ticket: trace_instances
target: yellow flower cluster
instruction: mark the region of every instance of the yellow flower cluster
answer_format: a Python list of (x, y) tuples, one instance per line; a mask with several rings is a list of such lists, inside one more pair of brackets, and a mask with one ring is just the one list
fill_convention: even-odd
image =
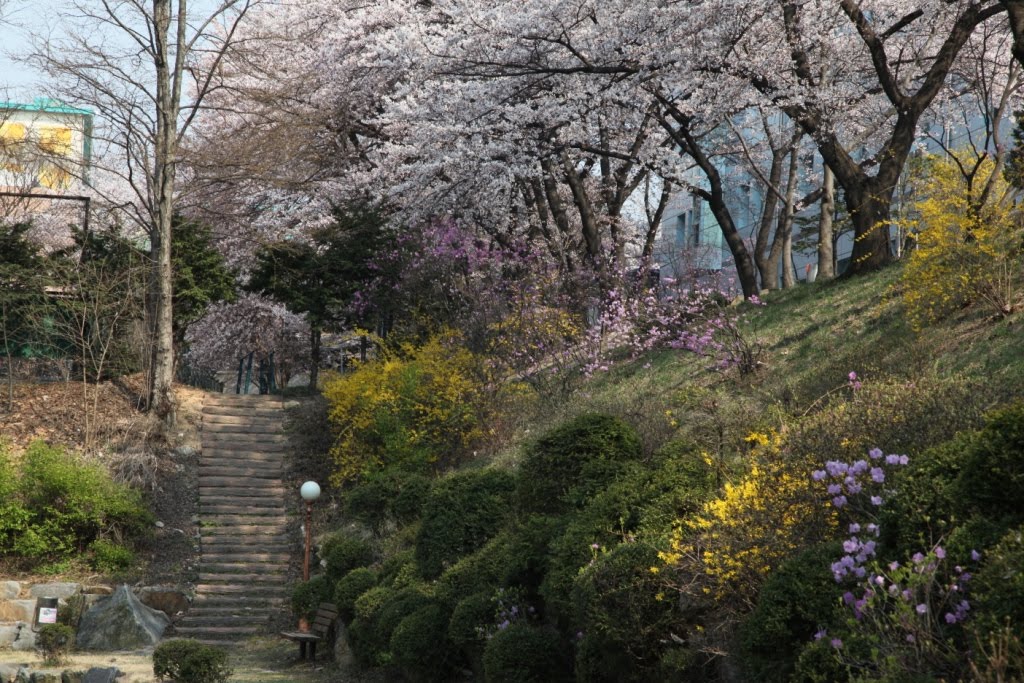
[(1009, 200), (1009, 187), (991, 159), (979, 159), (961, 151), (958, 156), (965, 169), (977, 168), (969, 183), (958, 164), (946, 156), (930, 156), (922, 165), (923, 170), (914, 182), (917, 201), (914, 206), (914, 216), (900, 223), (917, 239), (902, 277), (902, 298), (912, 328), (919, 330), (967, 305), (981, 302), (990, 305), (998, 315), (1008, 314), (1015, 304), (1014, 271), (1019, 264), (1021, 232), (1020, 214)]
[(818, 495), (806, 466), (788, 461), (782, 453), (782, 439), (778, 433), (751, 433), (745, 440), (753, 446), (749, 469), (736, 483), (727, 483), (719, 497), (707, 503), (697, 516), (679, 522), (671, 540), (669, 549), (659, 555), (662, 562), (692, 576), (681, 577), (685, 586), (701, 585), (703, 592), (721, 600), (745, 591), (753, 595), (763, 579), (779, 562), (803, 544), (828, 532), (836, 523), (835, 513)]
[(481, 378), (479, 359), (459, 345), (450, 333), (433, 336), (419, 348), (408, 345), (360, 366), (353, 372), (334, 376), (325, 382), (324, 395), (330, 406), (329, 418), (335, 430), (335, 443), (330, 453), (336, 465), (331, 481), (340, 484), (391, 464), (430, 465), (443, 458), (453, 458), (467, 451), (484, 433), (485, 386)]

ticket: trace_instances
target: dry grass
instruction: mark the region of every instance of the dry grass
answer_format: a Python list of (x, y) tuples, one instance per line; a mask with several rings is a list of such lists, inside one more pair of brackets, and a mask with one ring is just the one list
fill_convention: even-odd
[[(371, 673), (342, 673), (331, 661), (319, 660), (314, 664), (299, 660), (296, 644), (274, 637), (266, 636), (251, 639), (233, 653), (232, 661), (235, 671), (230, 683), (373, 683), (384, 680)], [(152, 651), (105, 653), (73, 653), (65, 665), (58, 668), (42, 666), (42, 657), (35, 653), (0, 650), (0, 663), (27, 665), (34, 671), (86, 670), (91, 667), (116, 667), (126, 674), (118, 683), (156, 683), (152, 666)]]

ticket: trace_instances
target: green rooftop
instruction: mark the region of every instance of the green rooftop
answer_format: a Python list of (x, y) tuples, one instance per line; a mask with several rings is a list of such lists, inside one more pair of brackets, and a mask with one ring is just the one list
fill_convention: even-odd
[(47, 98), (40, 97), (34, 99), (31, 104), (11, 102), (0, 102), (0, 110), (35, 111), (49, 113), (90, 116), (94, 113), (88, 109), (73, 107), (59, 101)]

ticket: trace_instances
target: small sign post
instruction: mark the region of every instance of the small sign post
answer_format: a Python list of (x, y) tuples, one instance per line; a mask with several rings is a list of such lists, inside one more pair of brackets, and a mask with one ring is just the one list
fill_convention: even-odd
[(58, 598), (42, 597), (37, 599), (33, 623), (33, 631), (38, 631), (42, 625), (53, 624), (57, 624)]

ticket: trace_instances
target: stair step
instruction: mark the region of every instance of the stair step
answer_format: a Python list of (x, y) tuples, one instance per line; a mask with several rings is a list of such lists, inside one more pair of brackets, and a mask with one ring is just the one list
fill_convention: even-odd
[(212, 404), (206, 403), (202, 409), (202, 414), (204, 418), (208, 416), (231, 417), (270, 417), (283, 419), (285, 414), (284, 409), (280, 406), (275, 406), (271, 404), (259, 404), (248, 406), (229, 404)]
[(248, 625), (259, 626), (268, 623), (270, 614), (268, 612), (263, 614), (224, 614), (220, 615), (194, 614), (185, 615), (177, 625), (178, 628), (185, 627), (185, 628), (211, 626), (219, 626)]
[(255, 602), (248, 604), (236, 601), (236, 604), (215, 605), (211, 604), (193, 605), (189, 612), (184, 618), (195, 616), (202, 617), (224, 617), (241, 616), (262, 617), (274, 614), (275, 608), (263, 602)]
[(285, 524), (234, 524), (230, 526), (205, 526), (200, 529), (200, 538), (204, 541), (221, 539), (229, 543), (246, 544), (242, 539), (252, 539), (252, 544), (265, 545), (271, 543), (289, 543), (290, 539)]
[(280, 465), (276, 465), (268, 467), (257, 467), (250, 465), (239, 464), (235, 465), (205, 464), (201, 462), (199, 468), (200, 477), (241, 477), (281, 481), (282, 469)]
[(242, 462), (281, 464), (285, 462), (284, 451), (267, 452), (252, 450), (233, 450), (214, 448), (203, 449), (200, 455), (200, 463), (215, 462), (223, 462), (227, 463)]
[(288, 519), (284, 516), (258, 516), (236, 515), (208, 515), (201, 517), (201, 529), (204, 533), (213, 530), (223, 530), (227, 533), (221, 535), (231, 534), (233, 529), (242, 529), (236, 533), (243, 534), (251, 532), (263, 534), (269, 531), (278, 534), (287, 532)]
[(282, 503), (279, 502), (273, 505), (255, 505), (248, 507), (242, 507), (236, 504), (224, 503), (225, 504), (207, 503), (200, 503), (199, 513), (201, 517), (237, 514), (240, 509), (244, 509), (246, 515), (258, 517), (272, 517), (276, 516), (287, 520), (287, 514), (286, 509)]
[[(260, 483), (253, 486), (251, 481), (236, 483), (227, 480), (223, 477), (217, 477), (215, 481), (204, 480), (199, 482), (199, 497), (201, 501), (208, 496), (215, 498), (261, 498), (265, 499), (280, 498), (285, 495), (285, 487), (279, 484), (275, 486), (263, 479), (257, 479)], [(295, 492), (289, 492), (294, 496)]]
[(269, 562), (253, 561), (247, 562), (243, 561), (225, 562), (209, 562), (204, 559), (201, 564), (201, 572), (207, 572), (225, 574), (237, 573), (244, 574), (276, 574), (286, 572), (287, 565)]
[(197, 594), (193, 600), (192, 609), (205, 609), (209, 608), (222, 609), (251, 609), (255, 610), (262, 609), (271, 609), (286, 601), (283, 596), (273, 596), (261, 595), (257, 596), (233, 593), (206, 593)]
[(225, 394), (211, 394), (206, 397), (204, 401), (204, 407), (208, 405), (219, 406), (268, 406), (275, 405), (279, 407), (283, 407), (283, 401), (280, 396), (252, 394)]
[(284, 448), (287, 443), (287, 436), (280, 434), (253, 434), (231, 433), (207, 432), (202, 435), (202, 447), (207, 448), (219, 448), (233, 450), (259, 450), (267, 452), (277, 452), (274, 447)]
[(202, 421), (204, 425), (254, 425), (273, 426), (279, 429), (283, 426), (284, 422), (283, 414), (278, 411), (262, 411), (262, 414), (257, 414), (253, 411), (246, 411), (245, 414), (227, 415), (220, 413), (203, 412)]
[(204, 421), (202, 425), (202, 434), (238, 434), (249, 435), (268, 434), (268, 435), (281, 433), (281, 424), (227, 424), (211, 423)]
[(249, 596), (267, 596), (283, 596), (286, 591), (286, 584), (282, 582), (278, 585), (267, 585), (261, 582), (260, 584), (235, 583), (220, 583), (212, 584), (202, 583), (196, 585), (196, 592), (208, 595), (219, 594), (217, 595), (234, 594)]
[(269, 480), (260, 477), (212, 475), (202, 477), (200, 487), (246, 487), (252, 485), (260, 486), (262, 491), (269, 488), (284, 489), (279, 483), (275, 486), (268, 486), (268, 483), (272, 484), (274, 480)]
[[(234, 496), (220, 495), (215, 499), (200, 499), (200, 508), (212, 506), (232, 506), (232, 509), (237, 510), (242, 509), (246, 510), (271, 509), (276, 509), (280, 508), (287, 512), (284, 500), (273, 496), (262, 496), (258, 497), (246, 496)], [(219, 489), (220, 492), (225, 489)]]
[(209, 548), (209, 552), (204, 552), (201, 562), (201, 566), (212, 566), (238, 564), (265, 563), (272, 566), (287, 566), (292, 558), (292, 554), (284, 551), (266, 552), (257, 552), (247, 549), (241, 549), (236, 552), (229, 552), (220, 548)]
[(263, 573), (250, 573), (246, 574), (236, 573), (225, 573), (209, 572), (201, 570), (199, 576), (199, 580), (205, 585), (235, 585), (241, 582), (258, 582), (261, 587), (268, 588), (282, 586), (286, 583), (286, 577), (282, 574), (278, 575)]
[(223, 635), (225, 639), (232, 638), (242, 635), (255, 635), (265, 630), (259, 626), (241, 626), (218, 626), (176, 627), (175, 631), (177, 635), (186, 637), (199, 636), (201, 635), (216, 641), (218, 636)]

